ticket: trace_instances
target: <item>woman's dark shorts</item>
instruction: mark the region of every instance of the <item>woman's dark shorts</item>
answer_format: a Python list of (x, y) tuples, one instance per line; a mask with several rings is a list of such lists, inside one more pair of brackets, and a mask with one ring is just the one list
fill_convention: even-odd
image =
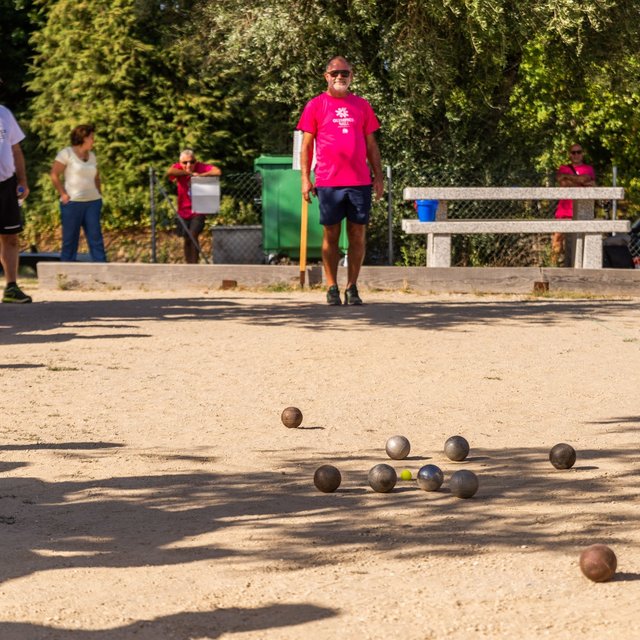
[(22, 231), (23, 227), (20, 209), (16, 192), (17, 188), (17, 179), (15, 175), (4, 181), (0, 182), (0, 234), (7, 235), (16, 234)]
[(343, 187), (320, 187), (316, 188), (320, 211), (320, 224), (327, 226), (338, 224), (345, 218), (351, 222), (364, 225), (368, 224), (370, 215), (372, 198), (372, 188), (370, 184), (365, 186)]
[[(203, 231), (205, 224), (205, 215), (196, 215), (189, 219), (181, 219), (187, 226), (192, 235), (196, 237)], [(189, 238), (182, 224), (178, 220), (176, 231), (178, 236), (184, 238)]]

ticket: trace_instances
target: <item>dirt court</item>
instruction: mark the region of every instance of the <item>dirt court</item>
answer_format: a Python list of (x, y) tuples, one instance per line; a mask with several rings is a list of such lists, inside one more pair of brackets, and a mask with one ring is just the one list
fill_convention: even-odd
[[(39, 291), (32, 285), (35, 305), (0, 305), (0, 374), (2, 381), (0, 464), (0, 640), (143, 640), (393, 638), (639, 638), (640, 592), (640, 299), (549, 299), (366, 293), (363, 308), (327, 308), (322, 292), (203, 291), (186, 293)], [(376, 494), (367, 485), (367, 470), (380, 461), (417, 472), (424, 463), (438, 464), (446, 474), (442, 491), (420, 491), (414, 482), (399, 482), (391, 494)], [(608, 543), (618, 555), (618, 573), (613, 581), (596, 585), (581, 575), (577, 562), (581, 548), (596, 542)], [(463, 467), (477, 472), (481, 488), (472, 500), (455, 499), (447, 487), (451, 473)], [(339, 466), (344, 480), (336, 494), (322, 494), (313, 487), (313, 471), (324, 462)], [(570, 442), (579, 454), (572, 470), (556, 471), (547, 460), (551, 445)], [(463, 434), (472, 445), (468, 460), (454, 464), (442, 454), (446, 437)], [(406, 461), (390, 461), (383, 450), (387, 437), (407, 435), (413, 448)], [(279, 413), (292, 404), (305, 413), (301, 429), (285, 429)]]

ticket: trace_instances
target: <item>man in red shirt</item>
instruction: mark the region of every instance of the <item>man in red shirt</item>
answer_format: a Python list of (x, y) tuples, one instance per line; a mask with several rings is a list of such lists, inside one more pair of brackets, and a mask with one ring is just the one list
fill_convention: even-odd
[[(191, 176), (221, 176), (221, 171), (217, 166), (201, 163), (196, 160), (194, 150), (186, 149), (180, 153), (180, 161), (172, 165), (167, 172), (167, 176), (170, 181), (177, 183), (178, 214), (185, 224), (196, 243), (200, 234), (204, 228), (205, 216), (200, 214), (193, 213), (191, 195)], [(184, 246), (185, 262), (193, 264), (198, 263), (198, 250), (185, 230), (181, 223), (178, 228), (180, 234), (184, 239)]]

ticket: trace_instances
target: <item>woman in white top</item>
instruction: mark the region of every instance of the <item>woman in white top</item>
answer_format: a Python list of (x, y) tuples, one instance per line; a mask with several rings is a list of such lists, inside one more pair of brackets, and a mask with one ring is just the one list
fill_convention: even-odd
[(96, 157), (92, 150), (95, 130), (94, 125), (78, 125), (71, 133), (71, 146), (65, 148), (58, 153), (52, 166), (50, 176), (54, 186), (59, 193), (62, 224), (62, 242), (61, 261), (65, 262), (76, 261), (80, 231), (83, 228), (92, 260), (96, 262), (106, 262), (106, 257), (101, 229), (100, 219), (102, 207), (102, 199), (100, 191), (100, 180)]

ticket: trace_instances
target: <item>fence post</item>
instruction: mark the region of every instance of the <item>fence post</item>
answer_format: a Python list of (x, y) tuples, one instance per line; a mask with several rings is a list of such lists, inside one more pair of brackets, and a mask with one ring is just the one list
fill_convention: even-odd
[(389, 266), (393, 266), (394, 262), (393, 230), (393, 218), (392, 195), (392, 171), (390, 165), (386, 165), (386, 170), (387, 179), (388, 201), (388, 262)]
[[(617, 166), (613, 164), (612, 171), (612, 186), (615, 187), (617, 186)], [(615, 220), (617, 219), (617, 200), (614, 199), (612, 205), (612, 219)]]
[(155, 172), (153, 167), (150, 167), (149, 171), (150, 189), (150, 208), (151, 230), (151, 262), (155, 264), (157, 262), (156, 253), (156, 216), (155, 193)]

